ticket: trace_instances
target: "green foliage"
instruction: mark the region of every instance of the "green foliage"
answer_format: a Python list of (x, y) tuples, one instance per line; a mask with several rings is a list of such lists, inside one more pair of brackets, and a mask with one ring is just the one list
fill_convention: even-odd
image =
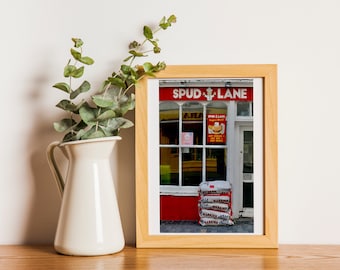
[[(159, 30), (165, 30), (176, 22), (176, 16), (172, 15), (167, 18), (163, 17), (159, 23), (158, 28), (154, 29), (148, 26), (143, 26), (143, 35), (145, 39), (141, 42), (133, 41), (129, 44), (128, 51), (128, 55), (123, 61), (118, 71), (114, 72), (105, 80), (100, 88), (91, 96), (89, 102), (82, 98), (79, 102), (74, 101), (81, 95), (91, 90), (91, 84), (85, 80), (76, 87), (73, 86), (74, 79), (79, 79), (84, 75), (85, 67), (94, 64), (94, 60), (91, 57), (83, 55), (83, 41), (79, 38), (72, 38), (73, 46), (70, 50), (71, 58), (64, 68), (64, 77), (68, 79), (68, 82), (59, 82), (53, 85), (53, 87), (60, 90), (68, 95), (68, 99), (62, 99), (56, 106), (67, 113), (68, 117), (54, 123), (55, 130), (59, 132), (65, 133), (63, 140), (65, 142), (70, 141), (104, 137), (115, 136), (119, 134), (120, 129), (133, 127), (133, 122), (123, 117), (127, 112), (135, 108), (135, 95), (130, 91), (135, 85), (135, 84), (145, 76), (155, 76), (156, 73), (166, 68), (166, 64), (162, 61), (155, 64), (146, 61), (141, 65), (134, 65), (135, 58), (147, 57), (149, 53), (159, 54), (161, 50), (155, 35)], [(144, 48), (148, 46), (152, 48)]]

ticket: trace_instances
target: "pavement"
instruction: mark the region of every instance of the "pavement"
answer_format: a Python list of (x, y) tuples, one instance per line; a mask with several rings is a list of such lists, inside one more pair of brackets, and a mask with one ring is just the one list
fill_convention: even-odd
[(160, 228), (160, 233), (253, 233), (254, 231), (253, 218), (248, 218), (242, 217), (240, 218), (234, 219), (234, 225), (212, 226), (202, 226), (196, 221), (161, 221)]

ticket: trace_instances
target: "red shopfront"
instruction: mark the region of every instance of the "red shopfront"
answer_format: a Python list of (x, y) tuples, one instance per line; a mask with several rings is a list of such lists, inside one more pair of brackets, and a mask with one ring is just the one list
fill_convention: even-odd
[(225, 82), (211, 80), (209, 85), (201, 85), (197, 81), (187, 82), (184, 87), (182, 82), (165, 82), (160, 84), (159, 91), (160, 149), (160, 220), (198, 220), (198, 186), (202, 181), (225, 180), (235, 182), (233, 178), (234, 163), (238, 162), (231, 151), (230, 143), (235, 144), (237, 134), (235, 120), (239, 117), (244, 117), (251, 121), (252, 115), (253, 87), (249, 82), (245, 85), (237, 81), (227, 86)]

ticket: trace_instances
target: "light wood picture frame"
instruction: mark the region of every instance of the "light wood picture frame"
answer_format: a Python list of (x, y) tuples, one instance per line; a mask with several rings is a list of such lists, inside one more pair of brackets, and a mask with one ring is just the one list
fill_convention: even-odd
[[(278, 248), (278, 204), (277, 200), (278, 188), (277, 172), (278, 168), (277, 145), (277, 66), (273, 64), (243, 65), (197, 65), (169, 66), (154, 77), (144, 78), (136, 87), (135, 129), (136, 181), (136, 248)], [(190, 181), (196, 181), (200, 178), (209, 185), (208, 189), (215, 186), (209, 177), (221, 179), (214, 175), (216, 168), (216, 162), (222, 163), (222, 173), (218, 176), (232, 182), (229, 205), (229, 220), (219, 216), (211, 218), (210, 214), (204, 219), (202, 202), (203, 186), (199, 185), (191, 186)], [(195, 229), (187, 231), (177, 224), (185, 223), (188, 215), (196, 215), (192, 210), (184, 211), (188, 207), (197, 204), (197, 199), (200, 205), (196, 208), (201, 223), (193, 221)], [(208, 128), (214, 127), (214, 123), (226, 126), (224, 135), (209, 135)], [(162, 156), (165, 151), (176, 157), (175, 165), (161, 164)], [(165, 142), (175, 140), (168, 145), (163, 145), (161, 133), (176, 134)], [(250, 221), (251, 227), (237, 231), (243, 220)], [(185, 114), (189, 105), (199, 109), (200, 113)], [(251, 158), (251, 171), (245, 167), (246, 151)], [(225, 153), (221, 159), (215, 157), (208, 160), (208, 153)], [(186, 197), (184, 189), (192, 193), (193, 188), (197, 188), (197, 196)], [(199, 177), (193, 176), (196, 164), (200, 164)], [(235, 225), (231, 224), (219, 226), (218, 221), (234, 221)], [(170, 112), (176, 111), (176, 121), (169, 120)], [(226, 119), (221, 116), (220, 110), (224, 103)], [(194, 166), (192, 153), (200, 153)], [(164, 232), (162, 224), (170, 224), (170, 230)], [(251, 143), (246, 144), (245, 137), (251, 134)], [(162, 120), (164, 107), (167, 114), (167, 121)], [(170, 95), (172, 100), (167, 103), (164, 97)], [(195, 130), (195, 125), (202, 127), (203, 132)], [(217, 139), (222, 139), (222, 144), (213, 144)], [(178, 197), (171, 192), (181, 190)], [(218, 119), (211, 122), (210, 115)], [(220, 101), (212, 103), (219, 95)], [(185, 218), (178, 217), (183, 211)], [(251, 124), (251, 133), (246, 127)], [(199, 97), (201, 101), (195, 102), (194, 99)], [(164, 122), (167, 129), (160, 125)], [(173, 186), (173, 181), (180, 183)], [(188, 115), (189, 122), (184, 121)], [(240, 157), (243, 163), (238, 163)], [(175, 221), (170, 220), (174, 216)]]

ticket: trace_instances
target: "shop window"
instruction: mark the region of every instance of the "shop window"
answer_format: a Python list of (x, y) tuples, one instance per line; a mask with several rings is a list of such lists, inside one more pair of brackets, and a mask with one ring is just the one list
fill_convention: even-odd
[(196, 102), (185, 102), (182, 107), (182, 137), (181, 135), (183, 145), (202, 145), (203, 133), (203, 107), (200, 103)]
[(168, 147), (161, 147), (160, 150), (160, 184), (163, 185), (174, 185), (178, 186), (179, 184), (179, 165), (178, 148)]
[(202, 181), (202, 149), (194, 148), (182, 148), (182, 185), (185, 186), (198, 186)]
[(206, 153), (206, 177), (207, 181), (220, 180), (225, 180), (226, 178), (226, 173), (227, 153), (227, 149), (215, 149), (207, 148)]
[(180, 103), (172, 102), (160, 102), (160, 185), (187, 186), (198, 186), (202, 181), (209, 180), (226, 180), (227, 148), (227, 102), (212, 102), (208, 103), (200, 102), (189, 102)]
[(245, 182), (244, 184), (243, 182), (243, 207), (246, 208), (252, 208), (254, 207), (253, 190), (253, 183), (249, 183)]
[(179, 107), (177, 103), (173, 102), (164, 102), (159, 105), (160, 133), (160, 144), (164, 146), (160, 148), (160, 185), (179, 185), (179, 159), (178, 155), (179, 149), (178, 150), (179, 138)]
[(246, 208), (253, 208), (253, 183), (252, 176), (254, 171), (253, 168), (253, 131), (247, 130), (243, 132), (243, 166), (242, 170), (243, 174), (243, 207)]
[(164, 145), (164, 144), (171, 145), (178, 145), (179, 141), (179, 105), (174, 102), (165, 102), (161, 103), (159, 108), (160, 112), (160, 143)]
[(237, 105), (237, 116), (253, 116), (253, 102), (238, 102)]
[(243, 173), (253, 173), (253, 131), (245, 131), (244, 134), (243, 154)]

